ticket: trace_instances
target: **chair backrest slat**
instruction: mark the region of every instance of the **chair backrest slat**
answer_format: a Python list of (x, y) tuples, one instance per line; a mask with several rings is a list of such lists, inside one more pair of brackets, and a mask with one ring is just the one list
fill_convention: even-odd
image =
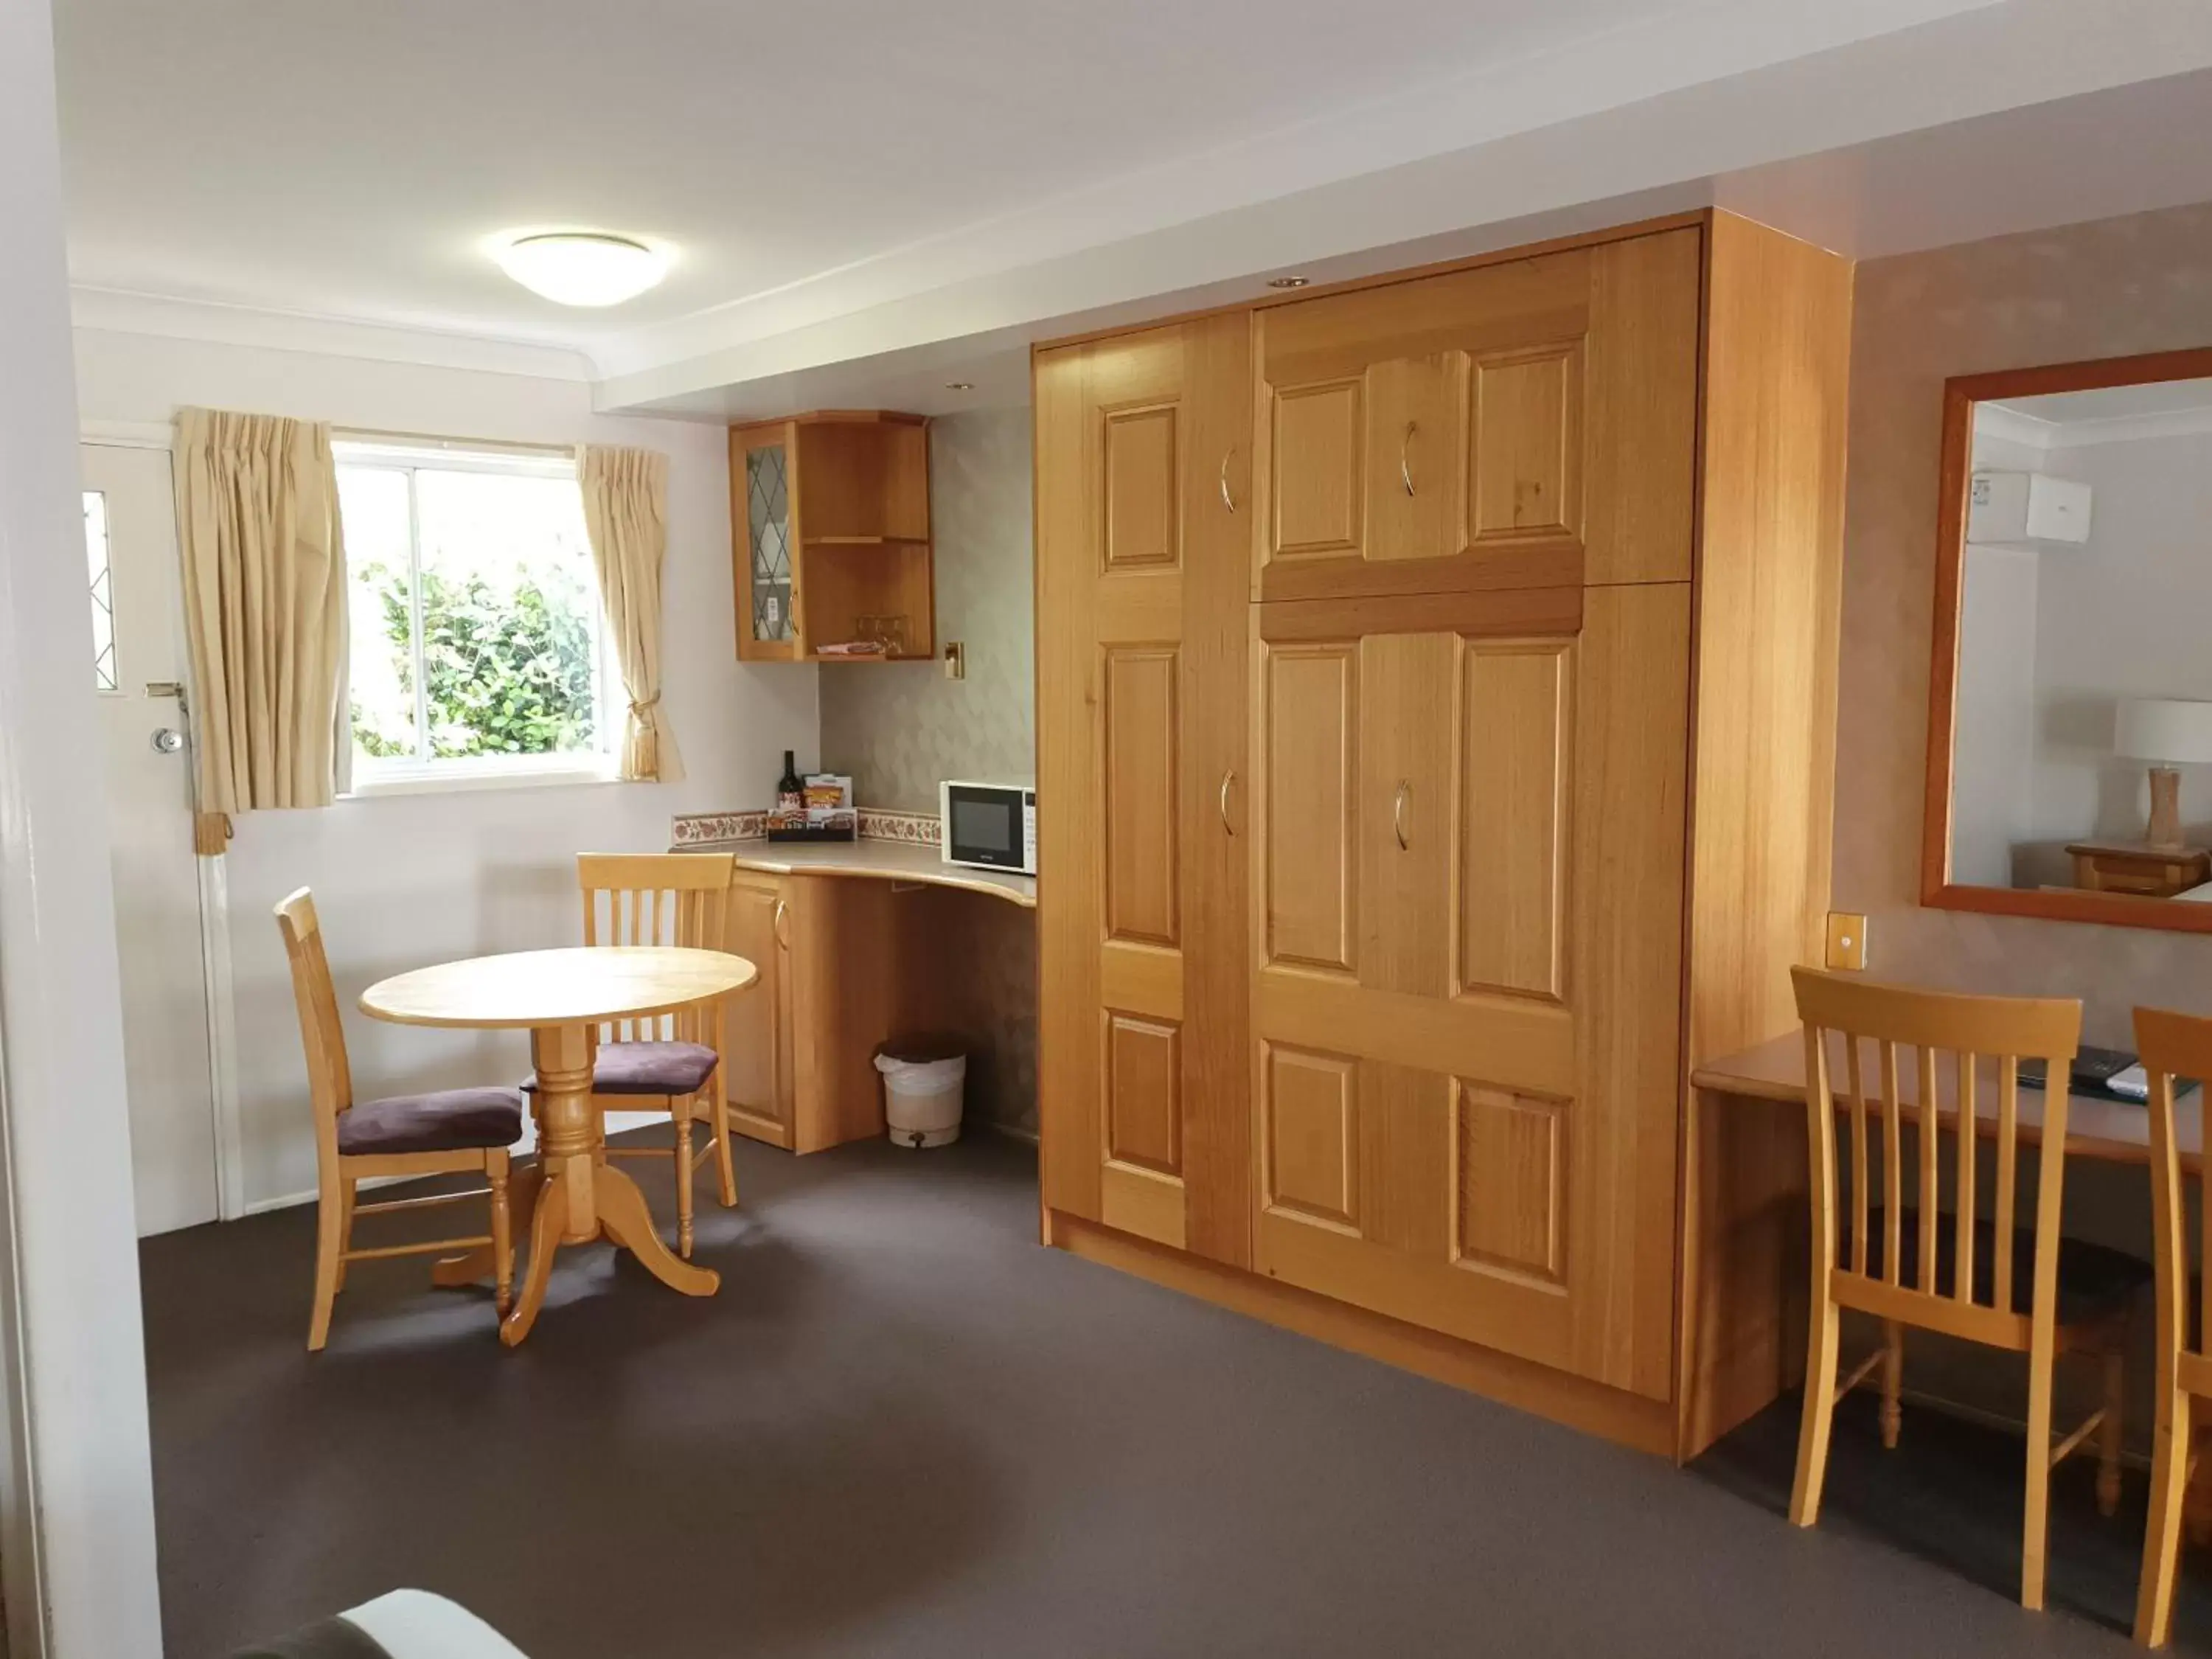
[(1866, 1273), (1870, 1247), (1869, 1232), (1870, 1200), (1867, 1139), (1868, 1124), (1859, 1040), (1847, 1036), (1844, 1041), (1847, 1079), (1850, 1093), (1851, 1171), (1855, 1218), (1852, 1234), (1852, 1271)]
[(353, 1104), (349, 1065), (337, 1001), (312, 891), (303, 886), (274, 908), (285, 945), (309, 1075), (311, 1101), (317, 1122), (319, 1144), (327, 1138), (330, 1155), (335, 1157), (337, 1119)]
[[(1940, 1119), (1932, 1104), (1938, 1099), (1936, 1050), (1923, 1044), (1917, 1050), (1917, 1097), (1921, 1104), (1918, 1171), (1919, 1290), (1933, 1295), (1937, 1290), (1938, 1178), (1941, 1161)], [(1972, 1124), (1966, 1121), (1960, 1139), (1961, 1153), (1966, 1153), (1972, 1144)]]
[(1977, 1073), (1978, 1055), (1964, 1050), (1956, 1056), (1956, 1094), (1960, 1122), (1972, 1131), (1961, 1135), (1955, 1175), (1955, 1300), (1968, 1302), (1977, 1264), (1977, 1164), (1978, 1147)]
[[(734, 857), (728, 854), (586, 854), (578, 857), (578, 877), (584, 913), (584, 941), (587, 945), (723, 949)], [(667, 1040), (712, 1042), (719, 1026), (718, 1004), (686, 1009), (677, 1015), (612, 1021), (601, 1030), (601, 1041), (613, 1042)], [(604, 928), (599, 921), (601, 907), (606, 912)]]
[(1999, 1099), (1998, 1131), (1996, 1155), (1994, 1280), (2010, 1284), (2014, 1269), (2014, 1236), (2017, 1227), (2015, 1196), (2018, 1108), (2018, 1067), (2016, 1056), (2004, 1055), (1998, 1059)]
[[(1844, 1132), (1850, 1143), (1852, 1237), (1847, 1263), (1838, 1262), (1832, 1224), (1825, 1268), (1874, 1279), (1911, 1295), (2013, 1313), (2019, 1122), (2017, 1062), (2023, 1056), (2042, 1060), (2051, 1081), (2043, 1112), (2044, 1152), (2036, 1213), (2033, 1318), (2053, 1319), (2060, 1185), (2067, 1115), (2066, 1079), (2078, 1045), (2081, 1010), (2072, 1000), (1975, 997), (1916, 990), (1801, 968), (1793, 975), (1808, 1041), (1809, 1130), (1814, 1138), (1815, 1200), (1833, 1218), (1837, 1159), (1821, 1153), (1838, 1131), (1831, 1044), (1839, 1042), (1845, 1058)], [(1993, 1068), (1997, 1084), (1995, 1239), (1986, 1281), (1980, 1273), (1978, 1181), (1983, 1071)], [(1882, 1209), (1878, 1264), (1869, 1248), (1871, 1117), (1858, 1060), (1861, 1042), (1872, 1042), (1876, 1054)], [(1918, 1128), (1911, 1150), (1918, 1166), (1911, 1188), (1918, 1215), (1909, 1236), (1904, 1225), (1906, 1088)], [(1954, 1214), (1947, 1237), (1940, 1212), (1946, 1127), (1953, 1139)], [(1946, 1242), (1951, 1246), (1947, 1285), (1939, 1252)], [(1903, 1258), (1910, 1247), (1918, 1260), (1908, 1274)], [(1899, 1048), (1914, 1050), (1911, 1063), (1900, 1060)]]
[[(2192, 1275), (2185, 1243), (2186, 1185), (2176, 1122), (2176, 1078), (2198, 1079), (2201, 1091), (2212, 1087), (2212, 1018), (2139, 1007), (2133, 1017), (2138, 1052), (2151, 1084), (2148, 1102), (2156, 1273), (2155, 1295), (2160, 1353), (2212, 1352), (2212, 1271), (2203, 1275), (2196, 1343), (2188, 1341), (2187, 1291)], [(2212, 1268), (2212, 1201), (2202, 1204), (2200, 1261)]]
[(1892, 1042), (1879, 1041), (1884, 1133), (1883, 1158), (1886, 1209), (1885, 1275), (1888, 1284), (1901, 1284), (1902, 1239), (1901, 1226), (1903, 1153), (1900, 1094), (1896, 1047)]

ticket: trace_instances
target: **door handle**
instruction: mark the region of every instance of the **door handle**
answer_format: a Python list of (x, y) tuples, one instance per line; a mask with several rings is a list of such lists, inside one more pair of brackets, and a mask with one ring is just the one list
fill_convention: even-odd
[(788, 908), (785, 900), (778, 898), (772, 919), (772, 934), (778, 946), (784, 949), (789, 949), (789, 940), (784, 926)]
[(1417, 433), (1417, 422), (1408, 421), (1401, 441), (1401, 472), (1405, 493), (1410, 497), (1416, 494), (1415, 482), (1410, 471), (1409, 455), (1410, 445)]
[(1237, 510), (1227, 477), (1230, 462), (1237, 452), (1234, 445), (1223, 456), (1218, 477), (1220, 498), (1226, 511), (1233, 515)]
[(1394, 799), (1393, 823), (1395, 837), (1401, 851), (1409, 849), (1409, 841), (1407, 825), (1407, 811), (1410, 793), (1410, 781), (1401, 780), (1397, 786)]
[(183, 733), (173, 728), (163, 727), (155, 729), (151, 737), (150, 744), (155, 752), (163, 755), (173, 755), (185, 748), (185, 739)]
[(1218, 796), (1218, 811), (1224, 832), (1233, 837), (1236, 833), (1229, 814), (1229, 795), (1236, 778), (1235, 770), (1231, 769), (1224, 771), (1220, 786)]

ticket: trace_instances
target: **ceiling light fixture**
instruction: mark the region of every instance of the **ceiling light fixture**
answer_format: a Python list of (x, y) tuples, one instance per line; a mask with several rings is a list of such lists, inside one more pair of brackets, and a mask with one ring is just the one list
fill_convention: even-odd
[(945, 389), (956, 392), (967, 392), (974, 389), (974, 383), (963, 380), (945, 383)]
[(1299, 276), (1288, 276), (1268, 280), (1267, 286), (1275, 289), (1301, 289), (1309, 285), (1310, 279)]
[(595, 307), (620, 304), (661, 282), (671, 263), (667, 253), (627, 237), (589, 232), (554, 232), (520, 235), (496, 249), (494, 256), (509, 277), (544, 298), (566, 306)]

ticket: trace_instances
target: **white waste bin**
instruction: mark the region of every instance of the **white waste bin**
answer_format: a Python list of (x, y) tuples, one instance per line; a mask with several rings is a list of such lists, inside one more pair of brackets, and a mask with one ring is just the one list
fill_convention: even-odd
[(873, 1060), (884, 1079), (887, 1133), (894, 1143), (911, 1149), (942, 1146), (957, 1140), (963, 1109), (966, 1054), (957, 1045), (935, 1038), (899, 1039), (882, 1045)]

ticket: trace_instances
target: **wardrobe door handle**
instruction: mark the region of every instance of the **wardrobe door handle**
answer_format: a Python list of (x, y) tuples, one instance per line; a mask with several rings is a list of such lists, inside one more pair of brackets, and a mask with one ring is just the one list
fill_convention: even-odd
[(1396, 789), (1394, 800), (1393, 822), (1396, 840), (1401, 850), (1409, 850), (1409, 842), (1407, 826), (1406, 816), (1410, 791), (1409, 781), (1401, 780)]
[(1221, 461), (1218, 480), (1219, 491), (1222, 502), (1226, 511), (1234, 515), (1237, 510), (1227, 477), (1228, 467), (1236, 453), (1236, 447), (1232, 446), (1224, 454)]
[(1406, 494), (1410, 497), (1416, 494), (1416, 485), (1410, 471), (1409, 457), (1410, 445), (1417, 433), (1417, 422), (1407, 422), (1401, 441), (1401, 479)]
[(1229, 812), (1229, 795), (1236, 777), (1234, 769), (1224, 770), (1218, 793), (1218, 811), (1224, 832), (1233, 837), (1236, 834)]

